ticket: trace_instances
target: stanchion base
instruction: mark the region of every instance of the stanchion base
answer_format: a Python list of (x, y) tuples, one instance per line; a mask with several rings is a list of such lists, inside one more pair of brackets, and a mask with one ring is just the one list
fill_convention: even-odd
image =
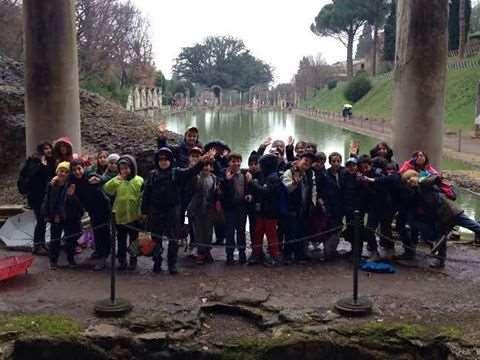
[(110, 299), (98, 301), (95, 305), (94, 309), (96, 316), (109, 317), (120, 317), (130, 312), (134, 308), (127, 300), (121, 299), (116, 299), (115, 303), (112, 303)]
[(373, 308), (372, 302), (365, 298), (359, 298), (356, 303), (353, 300), (353, 298), (345, 298), (347, 299), (342, 299), (338, 301), (335, 305), (335, 309), (341, 314), (347, 316), (364, 316), (370, 314), (372, 311), (372, 306)]

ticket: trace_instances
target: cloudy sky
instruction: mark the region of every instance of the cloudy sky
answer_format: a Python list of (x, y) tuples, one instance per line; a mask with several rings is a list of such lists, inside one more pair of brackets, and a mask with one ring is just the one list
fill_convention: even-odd
[(176, 1), (154, 0), (133, 0), (150, 21), (156, 64), (169, 78), (174, 58), (178, 55), (182, 47), (190, 46), (203, 40), (206, 36), (217, 35), (229, 35), (242, 39), (253, 54), (273, 66), (276, 83), (289, 82), (296, 71), (300, 58), (305, 55), (316, 55), (320, 52), (329, 63), (342, 60), (346, 57), (346, 49), (338, 42), (333, 39), (319, 38), (310, 32), (309, 27), (323, 5), (327, 4), (330, 0), (278, 0), (274, 1), (258, 0), (184, 0)]

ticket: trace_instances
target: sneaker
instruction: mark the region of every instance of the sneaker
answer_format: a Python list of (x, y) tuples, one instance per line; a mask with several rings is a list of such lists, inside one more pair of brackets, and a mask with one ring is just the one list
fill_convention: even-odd
[(260, 257), (252, 255), (248, 260), (248, 265), (257, 265), (262, 263), (260, 262), (262, 262)]
[(384, 258), (390, 260), (394, 259), (395, 255), (395, 249), (389, 248), (384, 248)]
[(50, 270), (57, 270), (58, 266), (57, 263), (53, 262), (50, 262)]
[(232, 255), (227, 255), (226, 261), (226, 265), (229, 266), (235, 265), (234, 256)]
[(122, 260), (124, 261), (119, 261), (119, 265), (117, 266), (117, 270), (122, 271), (128, 270), (127, 269), (127, 264), (126, 260)]
[(100, 258), (99, 254), (95, 251), (90, 255), (90, 259), (94, 260), (99, 259), (100, 259)]
[(137, 257), (130, 257), (130, 261), (129, 263), (128, 270), (132, 271), (136, 270), (138, 263)]
[(474, 244), (473, 242), (474, 246), (480, 246), (480, 233), (475, 233)]
[(72, 269), (77, 267), (78, 266), (75, 260), (73, 259), (69, 259), (68, 262), (68, 268)]
[(436, 258), (432, 260), (432, 261), (429, 265), (430, 268), (436, 269), (440, 269), (445, 267), (445, 260), (437, 258)]
[(206, 262), (206, 256), (202, 255), (197, 255), (195, 259), (195, 263), (198, 265), (204, 265)]
[(280, 259), (277, 257), (270, 257), (266, 262), (265, 260), (264, 265), (267, 267), (275, 267), (280, 265)]
[(45, 245), (37, 245), (39, 246), (35, 246), (32, 251), (33, 254), (39, 256), (46, 256), (48, 255), (48, 251)]
[(103, 271), (106, 267), (106, 259), (104, 258), (100, 259), (99, 259), (97, 263), (95, 265), (93, 269), (95, 271)]
[(243, 265), (247, 263), (247, 258), (245, 253), (244, 252), (240, 252), (239, 255), (239, 264)]
[(169, 265), (169, 271), (170, 275), (177, 275), (178, 273), (178, 272), (177, 268), (175, 264), (171, 265)]
[(158, 274), (162, 272), (162, 262), (160, 261), (154, 261), (153, 272)]
[(205, 262), (209, 264), (210, 264), (214, 263), (214, 259), (211, 253), (210, 254), (210, 250), (206, 255), (205, 258)]
[(368, 260), (374, 262), (380, 261), (381, 259), (381, 258), (378, 252), (372, 252), (369, 257)]

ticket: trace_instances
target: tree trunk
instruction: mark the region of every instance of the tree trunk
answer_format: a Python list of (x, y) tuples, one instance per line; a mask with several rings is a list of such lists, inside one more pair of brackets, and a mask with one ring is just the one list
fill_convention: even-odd
[(372, 53), (373, 51), (372, 58), (372, 76), (375, 76), (377, 72), (377, 56), (378, 36), (378, 26), (376, 23), (374, 26), (373, 46)]
[(465, 56), (466, 38), (466, 27), (465, 14), (466, 0), (459, 0), (459, 56), (460, 60), (463, 60)]
[(76, 33), (74, 14), (74, 0), (51, 0), (47, 1), (29, 0), (23, 0), (25, 59), (25, 102), (27, 155), (34, 153), (38, 143), (45, 141), (50, 141), (63, 136), (69, 136), (72, 142), (75, 152), (79, 152), (81, 148), (79, 87)]
[(353, 72), (353, 50), (355, 34), (354, 34), (353, 30), (350, 30), (348, 35), (347, 50), (347, 76), (349, 80), (353, 78), (354, 73)]
[(426, 152), (434, 166), (440, 166), (443, 142), (443, 130), (446, 78), (448, 46), (448, 0), (404, 0), (398, 2), (397, 25), (396, 58), (394, 81), (393, 116), (393, 145), (399, 161), (403, 161), (410, 158), (412, 151), (421, 150)]

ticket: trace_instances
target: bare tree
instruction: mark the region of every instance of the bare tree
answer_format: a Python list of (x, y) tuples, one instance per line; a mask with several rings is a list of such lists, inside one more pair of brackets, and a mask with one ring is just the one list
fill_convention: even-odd
[(466, 1), (464, 0), (459, 0), (459, 57), (462, 61), (463, 60), (465, 56), (466, 40), (466, 26), (465, 11)]
[(21, 60), (23, 52), (23, 34), (21, 0), (0, 0), (0, 53), (1, 53), (16, 60)]

